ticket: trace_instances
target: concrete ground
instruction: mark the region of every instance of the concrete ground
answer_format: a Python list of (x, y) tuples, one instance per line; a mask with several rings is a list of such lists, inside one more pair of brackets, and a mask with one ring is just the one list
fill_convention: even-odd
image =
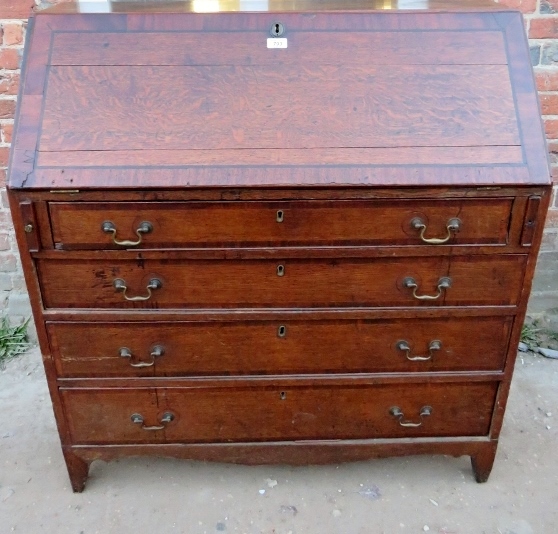
[(337, 533), (342, 534), (408, 533), (473, 534), (556, 534), (558, 529), (558, 361), (523, 353), (518, 361), (495, 466), (487, 484), (477, 484), (472, 477), (469, 458), (417, 457), (386, 459), (340, 465), (295, 468), (280, 466), (251, 467), (160, 459), (134, 458), (109, 463), (95, 462), (84, 494), (73, 494), (67, 479), (39, 354), (37, 348), (11, 362), (0, 373), (0, 533), (143, 534), (237, 532), (255, 534)]

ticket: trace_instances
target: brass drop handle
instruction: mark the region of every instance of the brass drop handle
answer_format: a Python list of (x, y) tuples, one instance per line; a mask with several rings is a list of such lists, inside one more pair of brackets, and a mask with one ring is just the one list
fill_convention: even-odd
[(429, 356), (415, 356), (411, 357), (410, 354), (411, 349), (409, 344), (406, 340), (398, 341), (396, 345), (398, 350), (404, 351), (406, 354), (406, 358), (411, 361), (426, 361), (431, 360), (433, 356), (435, 351), (441, 350), (442, 344), (440, 340), (434, 340), (430, 342), (429, 347)]
[(141, 222), (135, 232), (138, 237), (137, 241), (125, 240), (119, 240), (116, 238), (117, 230), (115, 224), (110, 221), (104, 221), (101, 226), (102, 231), (106, 233), (112, 234), (112, 239), (115, 244), (121, 246), (135, 246), (139, 245), (142, 241), (143, 234), (151, 233), (153, 231), (153, 227), (151, 223), (147, 221)]
[[(150, 357), (151, 355), (151, 361), (147, 362), (143, 362), (133, 363), (131, 360), (129, 365), (135, 368), (140, 368), (149, 367), (153, 366), (155, 362), (155, 358), (162, 356), (164, 353), (164, 348), (160, 345), (156, 345), (151, 348)], [(119, 350), (120, 357), (127, 358), (132, 358), (132, 353), (130, 349), (126, 347), (121, 347)]]
[(154, 278), (151, 279), (146, 287), (148, 292), (147, 296), (135, 296), (131, 297), (126, 294), (128, 288), (124, 279), (116, 278), (113, 283), (114, 288), (118, 291), (122, 291), (125, 299), (128, 301), (145, 301), (150, 299), (152, 295), (152, 290), (158, 289), (162, 288), (162, 283), (160, 279)]
[(436, 300), (442, 295), (444, 291), (452, 286), (452, 282), (451, 278), (447, 277), (442, 277), (438, 280), (437, 289), (437, 294), (432, 296), (432, 295), (417, 295), (418, 285), (415, 279), (411, 277), (406, 277), (403, 281), (403, 286), (407, 288), (413, 289), (413, 297), (419, 300)]
[(459, 232), (461, 225), (461, 221), (457, 218), (453, 218), (449, 219), (446, 225), (447, 232), (447, 236), (444, 238), (426, 238), (425, 234), (427, 230), (427, 226), (423, 219), (419, 217), (415, 217), (410, 222), (411, 226), (415, 229), (420, 230), (420, 238), (424, 243), (431, 244), (443, 244), (449, 241), (452, 236), (452, 232)]
[(135, 424), (139, 424), (143, 430), (150, 431), (163, 430), (166, 426), (166, 425), (174, 420), (174, 414), (170, 412), (165, 412), (162, 417), (160, 421), (161, 425), (149, 426), (144, 425), (144, 419), (142, 415), (138, 413), (131, 414), (131, 421)]
[(419, 427), (423, 424), (422, 418), (425, 417), (430, 416), (432, 412), (432, 406), (423, 406), (420, 411), (419, 416), (422, 420), (417, 423), (404, 420), (404, 414), (398, 406), (394, 406), (388, 411), (391, 415), (398, 419), (399, 425), (403, 427)]

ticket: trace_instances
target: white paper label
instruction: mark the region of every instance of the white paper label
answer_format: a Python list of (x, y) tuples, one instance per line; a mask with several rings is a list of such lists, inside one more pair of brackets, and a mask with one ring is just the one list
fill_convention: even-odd
[(286, 49), (287, 47), (287, 38), (267, 38), (267, 48), (270, 49)]

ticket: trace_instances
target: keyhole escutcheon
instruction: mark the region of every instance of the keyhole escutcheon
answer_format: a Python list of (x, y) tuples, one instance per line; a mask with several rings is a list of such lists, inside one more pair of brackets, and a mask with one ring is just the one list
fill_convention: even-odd
[(272, 25), (270, 32), (273, 37), (280, 37), (284, 32), (284, 27), (282, 23), (277, 22)]

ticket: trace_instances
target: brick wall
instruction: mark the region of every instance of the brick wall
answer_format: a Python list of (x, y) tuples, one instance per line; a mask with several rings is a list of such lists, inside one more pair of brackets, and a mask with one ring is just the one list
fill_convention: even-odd
[(502, 4), (519, 9), (524, 13), (526, 28), (530, 43), (531, 57), (536, 79), (545, 129), (548, 142), (554, 185), (554, 193), (550, 211), (548, 215), (529, 307), (530, 313), (535, 314), (554, 309), (554, 313), (558, 313), (558, 0), (501, 0)]
[[(530, 39), (531, 55), (540, 96), (542, 112), (547, 135), (555, 185), (551, 209), (547, 221), (530, 304), (530, 312), (537, 314), (554, 308), (558, 314), (558, 0), (500, 0), (502, 4), (519, 9), (524, 13), (527, 31)], [(9, 145), (11, 140), (19, 74), (18, 67), (21, 59), (25, 28), (25, 17), (33, 0), (5, 0), (6, 4), (0, 5), (0, 311), (7, 309), (12, 320), (18, 321), (30, 314), (6, 198), (5, 184)]]
[[(8, 309), (10, 317), (14, 322), (20, 322), (31, 314), (27, 297), (8, 206), (5, 185), (10, 142), (11, 142), (19, 79), (19, 66), (21, 61), (26, 25), (25, 19), (7, 18), (12, 15), (18, 17), (24, 16), (22, 8), (11, 1), (5, 12), (0, 11), (0, 315), (4, 309)], [(24, 5), (27, 14), (29, 5)]]

